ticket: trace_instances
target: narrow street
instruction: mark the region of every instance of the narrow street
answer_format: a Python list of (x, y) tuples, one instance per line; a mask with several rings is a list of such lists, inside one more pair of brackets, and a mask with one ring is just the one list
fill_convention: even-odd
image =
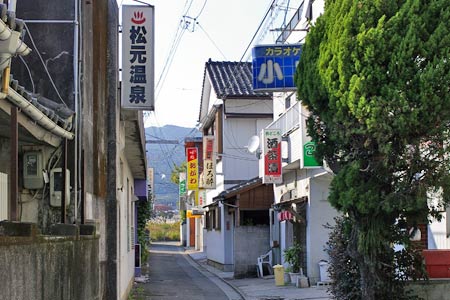
[(152, 243), (151, 246), (149, 262), (149, 268), (143, 268), (143, 275), (147, 275), (150, 279), (145, 283), (136, 284), (131, 299), (136, 300), (159, 299), (168, 299), (199, 300), (203, 299), (226, 300), (230, 299), (237, 300), (241, 298), (235, 291), (220, 279), (206, 271), (201, 269), (184, 251), (183, 247), (179, 247), (179, 243), (167, 242), (162, 243)]

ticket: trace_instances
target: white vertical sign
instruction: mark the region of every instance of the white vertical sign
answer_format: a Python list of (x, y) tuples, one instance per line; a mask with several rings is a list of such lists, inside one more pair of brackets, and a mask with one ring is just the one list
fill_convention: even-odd
[(206, 189), (216, 189), (216, 161), (214, 151), (214, 136), (203, 136), (203, 168), (202, 187)]
[(122, 75), (121, 98), (121, 105), (123, 108), (140, 110), (154, 110), (154, 6), (141, 6), (123, 5), (122, 10)]

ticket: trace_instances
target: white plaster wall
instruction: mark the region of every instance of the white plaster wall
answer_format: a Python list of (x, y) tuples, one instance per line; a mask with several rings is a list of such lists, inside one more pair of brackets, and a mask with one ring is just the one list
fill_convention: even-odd
[[(253, 135), (258, 135), (261, 130), (270, 123), (270, 119), (265, 120), (263, 119), (242, 119), (230, 118), (225, 120), (223, 128), (223, 150), (224, 154), (222, 158), (223, 164), (223, 172), (226, 180), (247, 180), (258, 176), (259, 166), (258, 160), (254, 154), (248, 152), (247, 148), (248, 142)], [(229, 186), (224, 187), (228, 188)]]
[(228, 213), (228, 206), (221, 205), (222, 209), (221, 210), (222, 217), (221, 218), (221, 226), (224, 237), (224, 260), (225, 264), (234, 264), (234, 222), (233, 215)]
[(450, 249), (450, 239), (448, 236), (450, 232), (447, 231), (448, 217), (449, 216), (448, 212), (441, 213), (442, 219), (439, 223), (436, 219), (433, 219), (431, 224), (428, 225), (428, 249)]
[(207, 244), (206, 250), (207, 258), (210, 260), (223, 264), (225, 263), (224, 245), (224, 241), (222, 237), (222, 230), (217, 230), (214, 229), (206, 231), (206, 246)]
[(225, 113), (247, 113), (251, 114), (260, 113), (272, 114), (273, 109), (272, 106), (272, 100), (251, 99), (247, 100), (239, 99), (227, 99), (225, 102)]
[(285, 112), (285, 99), (289, 94), (285, 92), (274, 92), (273, 95), (273, 115), (275, 120), (278, 119), (281, 114)]
[[(119, 189), (117, 194), (119, 199), (118, 208), (118, 260), (119, 258), (118, 267), (118, 272), (119, 294), (122, 300), (124, 298), (128, 288), (130, 287), (130, 283), (134, 278), (134, 245), (132, 245), (130, 240), (130, 248), (128, 248), (128, 243), (127, 239), (135, 232), (128, 234), (128, 222), (134, 221), (132, 216), (134, 211), (133, 207), (130, 203), (128, 212), (127, 209), (127, 200), (132, 201), (134, 192), (134, 179), (124, 154), (122, 151), (119, 156), (117, 177)], [(129, 182), (128, 186), (129, 190), (127, 192), (127, 177)], [(129, 215), (127, 220), (127, 211)], [(133, 226), (134, 222), (130, 224)]]
[(328, 240), (329, 230), (324, 227), (327, 223), (331, 225), (335, 225), (334, 218), (339, 213), (331, 206), (327, 200), (329, 193), (329, 185), (331, 181), (331, 176), (326, 175), (310, 179), (310, 193), (307, 214), (307, 262), (308, 276), (312, 284), (313, 284), (320, 280), (319, 268), (318, 264), (320, 260), (329, 260), (327, 253), (325, 251), (326, 244)]

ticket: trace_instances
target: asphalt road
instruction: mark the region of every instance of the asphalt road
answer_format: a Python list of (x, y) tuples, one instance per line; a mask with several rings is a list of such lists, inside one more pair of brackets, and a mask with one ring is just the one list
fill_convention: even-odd
[(159, 299), (208, 300), (218, 300), (241, 299), (228, 285), (214, 275), (201, 268), (186, 255), (183, 248), (174, 243), (152, 243), (151, 247), (148, 270), (144, 270), (145, 274), (149, 276), (149, 281), (145, 283), (134, 286), (134, 295), (132, 299), (140, 300)]

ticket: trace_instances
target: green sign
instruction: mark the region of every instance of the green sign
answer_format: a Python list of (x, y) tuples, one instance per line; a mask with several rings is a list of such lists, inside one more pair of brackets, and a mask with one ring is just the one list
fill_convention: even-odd
[(179, 195), (181, 196), (186, 194), (186, 173), (182, 172), (180, 173), (179, 174)]
[(305, 168), (312, 167), (321, 167), (322, 165), (321, 163), (317, 162), (317, 161), (314, 155), (316, 150), (316, 143), (311, 141), (303, 145), (303, 154), (304, 166)]

